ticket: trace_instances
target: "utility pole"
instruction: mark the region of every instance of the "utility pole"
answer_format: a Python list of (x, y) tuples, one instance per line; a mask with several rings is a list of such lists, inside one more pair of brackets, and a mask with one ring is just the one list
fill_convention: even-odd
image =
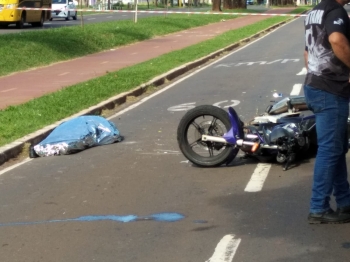
[[(81, 11), (81, 27), (84, 28), (84, 21), (83, 12)], [(81, 10), (82, 8), (83, 4), (83, 0), (81, 0), (80, 5)]]
[(134, 16), (134, 23), (137, 23), (137, 8), (138, 0), (134, 0), (134, 6), (135, 4), (134, 11), (135, 9)]

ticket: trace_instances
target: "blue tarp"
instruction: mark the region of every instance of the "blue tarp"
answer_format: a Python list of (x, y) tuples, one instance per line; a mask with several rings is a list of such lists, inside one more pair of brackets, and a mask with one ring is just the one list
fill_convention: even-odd
[(92, 147), (102, 145), (111, 144), (122, 140), (119, 131), (113, 123), (100, 116), (81, 116), (65, 122), (61, 124), (51, 132), (49, 136), (37, 145), (33, 146), (35, 151), (39, 156), (48, 156), (74, 153)]

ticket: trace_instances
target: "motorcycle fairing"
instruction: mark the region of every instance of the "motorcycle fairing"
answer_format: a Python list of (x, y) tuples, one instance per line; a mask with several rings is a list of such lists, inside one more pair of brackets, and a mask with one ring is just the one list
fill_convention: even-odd
[(229, 131), (223, 135), (223, 138), (229, 143), (235, 145), (237, 140), (243, 138), (243, 128), (241, 124), (241, 121), (238, 116), (235, 110), (231, 107), (228, 108), (228, 113), (231, 125), (231, 127)]

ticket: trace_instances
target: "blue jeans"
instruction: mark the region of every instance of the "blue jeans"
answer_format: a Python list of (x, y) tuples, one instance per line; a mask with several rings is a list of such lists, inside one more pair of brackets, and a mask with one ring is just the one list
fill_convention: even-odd
[(349, 99), (345, 98), (305, 85), (304, 92), (307, 104), (309, 108), (316, 115), (316, 128), (318, 148), (315, 162), (310, 210), (311, 213), (317, 213), (326, 211), (331, 208), (329, 203), (332, 192), (335, 198), (338, 208), (350, 206), (350, 195), (349, 184), (347, 178), (346, 154), (348, 150), (348, 143), (347, 120), (349, 112)]

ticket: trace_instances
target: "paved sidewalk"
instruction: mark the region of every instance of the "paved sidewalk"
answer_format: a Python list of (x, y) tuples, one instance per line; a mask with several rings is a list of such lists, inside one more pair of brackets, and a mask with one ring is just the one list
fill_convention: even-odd
[[(95, 78), (104, 75), (107, 71), (112, 72), (128, 66), (134, 65), (170, 52), (184, 48), (215, 37), (227, 31), (232, 30), (261, 21), (268, 18), (268, 16), (245, 16), (242, 17), (191, 29), (159, 37), (111, 50), (64, 62), (57, 63), (52, 65), (31, 70), (12, 74), (13, 75), (0, 77), (0, 109), (4, 109), (9, 106), (21, 104), (30, 100), (75, 84)], [(279, 14), (287, 13), (295, 8), (282, 8), (267, 11), (266, 13)]]

